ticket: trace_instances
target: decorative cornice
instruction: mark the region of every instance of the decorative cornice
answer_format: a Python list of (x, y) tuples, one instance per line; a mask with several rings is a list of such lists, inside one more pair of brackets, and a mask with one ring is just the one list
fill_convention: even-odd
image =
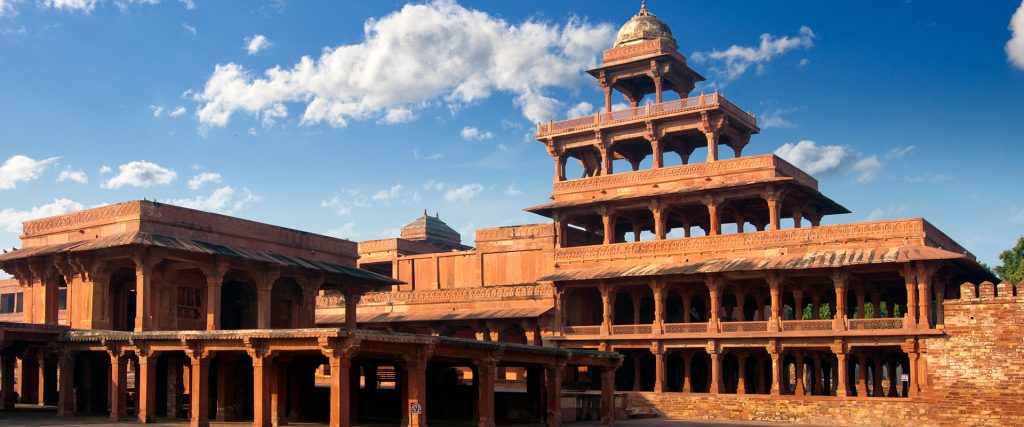
[[(360, 304), (403, 304), (476, 301), (493, 301), (531, 299), (552, 298), (554, 288), (548, 285), (530, 285), (492, 286), (435, 290), (384, 292), (372, 292), (364, 294), (360, 300)], [(317, 298), (317, 307), (344, 307), (344, 296), (322, 296)]]

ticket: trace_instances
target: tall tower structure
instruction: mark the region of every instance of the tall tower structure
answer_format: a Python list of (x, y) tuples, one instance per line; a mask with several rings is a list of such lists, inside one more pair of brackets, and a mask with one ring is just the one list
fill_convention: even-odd
[[(815, 179), (774, 155), (742, 157), (743, 149), (758, 130), (756, 116), (737, 107), (718, 92), (690, 96), (697, 82), (705, 78), (689, 67), (670, 28), (643, 5), (638, 13), (620, 29), (613, 47), (603, 53), (602, 65), (589, 71), (605, 93), (605, 109), (593, 115), (538, 125), (537, 136), (554, 160), (555, 172), (552, 202), (526, 209), (555, 219), (559, 227), (559, 247), (638, 241), (644, 236), (663, 240), (674, 229), (679, 237), (721, 234), (723, 223), (740, 233), (749, 228), (779, 230), (781, 218), (790, 217), (798, 228), (805, 218), (815, 227), (826, 214), (849, 213), (846, 209), (819, 193)], [(619, 93), (630, 106), (613, 112), (613, 97)], [(567, 176), (567, 170), (573, 166), (570, 159), (579, 164), (580, 176)], [(732, 159), (723, 159), (719, 147), (723, 145), (731, 149)], [(705, 164), (690, 164), (706, 157)], [(666, 99), (674, 92), (678, 99)]]

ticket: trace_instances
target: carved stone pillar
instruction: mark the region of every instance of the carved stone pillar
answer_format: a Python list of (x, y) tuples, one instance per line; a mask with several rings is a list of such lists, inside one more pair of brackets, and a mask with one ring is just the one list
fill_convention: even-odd
[[(564, 362), (544, 365), (547, 400), (546, 405), (545, 418), (547, 427), (557, 427), (561, 425), (561, 396), (562, 374), (565, 366)], [(602, 371), (602, 393), (604, 385), (604, 377)], [(612, 385), (614, 388), (614, 377), (612, 377), (613, 382)]]
[[(408, 427), (419, 427), (426, 426), (426, 412), (428, 409), (426, 406), (426, 370), (427, 364), (430, 354), (428, 350), (422, 349), (404, 357), (405, 387), (405, 393), (406, 399), (403, 403), (403, 411), (408, 414)], [(417, 406), (421, 409), (418, 414), (412, 412), (413, 406)]]
[(615, 228), (616, 216), (614, 210), (607, 208), (602, 208), (598, 211), (602, 218), (604, 238), (603, 242), (605, 245), (615, 243), (616, 238), (615, 233)]
[(917, 285), (916, 272), (908, 262), (900, 272), (905, 281), (906, 291), (907, 307), (904, 324), (905, 327), (915, 327), (917, 324), (918, 309), (917, 304)]
[(127, 366), (128, 358), (123, 355), (119, 349), (109, 349), (108, 353), (111, 359), (109, 388), (110, 420), (115, 422), (128, 419), (127, 410)]
[(738, 369), (737, 394), (746, 394), (746, 364), (747, 354), (740, 352), (736, 354), (738, 365)]
[(615, 417), (614, 412), (614, 368), (608, 367), (603, 367), (600, 372), (601, 378), (601, 422), (605, 425), (609, 425), (613, 422)]
[(916, 277), (918, 282), (919, 299), (918, 300), (919, 306), (918, 323), (920, 328), (927, 329), (931, 327), (931, 296), (932, 276), (934, 275), (935, 267), (928, 265), (918, 265)]
[(847, 382), (848, 376), (847, 354), (845, 350), (844, 346), (841, 342), (832, 346), (832, 350), (837, 359), (837, 372), (838, 370), (837, 381), (836, 396), (841, 397), (846, 397), (849, 395)]
[(795, 353), (795, 395), (800, 396), (805, 396), (804, 372), (805, 368), (804, 363), (804, 356), (800, 353)]
[(650, 210), (651, 210), (654, 222), (654, 232), (656, 240), (663, 240), (666, 238), (667, 230), (667, 215), (665, 207), (660, 203), (652, 200), (649, 206)]
[(654, 321), (652, 327), (652, 333), (660, 335), (662, 333), (664, 325), (665, 299), (665, 283), (659, 279), (655, 279), (650, 284), (653, 296), (654, 304)]
[(613, 298), (611, 294), (615, 290), (610, 286), (612, 285), (604, 284), (599, 285), (599, 290), (601, 294), (602, 304), (602, 312), (601, 335), (610, 335), (612, 322), (613, 322)]
[(230, 266), (229, 260), (218, 260), (202, 270), (207, 279), (206, 318), (206, 326), (207, 330), (219, 330), (221, 327), (221, 300), (223, 280)]
[(663, 392), (667, 391), (666, 374), (666, 362), (665, 351), (660, 346), (651, 347), (655, 358), (655, 377), (654, 392)]
[(723, 392), (722, 367), (722, 356), (721, 352), (714, 348), (709, 348), (709, 355), (711, 362), (711, 375), (709, 393), (716, 394), (720, 394)]
[(836, 303), (835, 312), (833, 323), (833, 329), (838, 331), (845, 330), (845, 320), (847, 311), (846, 302), (846, 295), (847, 283), (849, 275), (847, 271), (842, 269), (836, 269), (831, 272), (831, 278), (833, 282)]
[(707, 140), (707, 147), (708, 151), (707, 158), (707, 162), (713, 162), (718, 160), (718, 145), (720, 137), (720, 132), (714, 131), (709, 132), (705, 131), (705, 136)]
[(708, 289), (710, 301), (708, 327), (708, 332), (711, 333), (719, 332), (720, 309), (721, 305), (720, 296), (720, 292), (722, 288), (724, 280), (718, 276), (710, 275), (705, 279), (705, 283)]
[(345, 328), (354, 330), (357, 329), (357, 309), (359, 301), (363, 293), (358, 289), (354, 289), (350, 287), (345, 294)]
[(777, 345), (773, 342), (768, 345), (768, 350), (771, 358), (772, 368), (772, 382), (770, 390), (770, 395), (780, 395), (782, 392), (781, 382), (782, 384), (783, 363), (781, 352)]
[[(58, 404), (57, 413), (58, 417), (70, 417), (75, 415), (74, 379), (75, 352), (67, 351), (63, 351), (59, 353), (59, 379)], [(140, 418), (140, 422), (146, 422), (144, 418)]]
[(476, 361), (478, 376), (476, 382), (478, 394), (477, 399), (478, 427), (495, 427), (495, 413), (494, 402), (497, 358), (491, 357), (486, 357)]
[(713, 197), (706, 197), (702, 200), (708, 210), (709, 220), (709, 226), (708, 235), (712, 236), (721, 234), (721, 228), (719, 208), (720, 201)]
[(190, 420), (191, 427), (203, 427), (209, 425), (209, 373), (210, 359), (209, 354), (197, 349), (192, 349), (186, 352), (190, 358), (191, 372), (190, 409), (191, 413)]
[(783, 278), (782, 274), (778, 272), (769, 272), (766, 279), (769, 285), (771, 309), (768, 327), (769, 332), (776, 332), (781, 331), (781, 289)]

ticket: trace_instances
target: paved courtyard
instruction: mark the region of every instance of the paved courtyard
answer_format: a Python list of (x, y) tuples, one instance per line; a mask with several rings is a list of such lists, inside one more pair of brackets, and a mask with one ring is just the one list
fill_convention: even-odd
[[(76, 417), (72, 419), (58, 418), (54, 407), (42, 407), (18, 405), (17, 410), (10, 412), (0, 412), (0, 426), (66, 426), (70, 420), (76, 425), (103, 426), (113, 426), (137, 424), (133, 421), (114, 423), (103, 417)], [(746, 422), (722, 422), (687, 420), (656, 419), (638, 419), (618, 421), (614, 425), (634, 427), (683, 427), (742, 426), (766, 426), (779, 424)], [(179, 426), (188, 425), (187, 420), (159, 420), (150, 426)], [(211, 422), (210, 426), (240, 426), (251, 425), (251, 422)], [(290, 426), (320, 426), (325, 424), (309, 423), (299, 423), (291, 422)], [(600, 423), (570, 423), (569, 426), (598, 426)], [(527, 427), (527, 424), (516, 424), (520, 427)]]

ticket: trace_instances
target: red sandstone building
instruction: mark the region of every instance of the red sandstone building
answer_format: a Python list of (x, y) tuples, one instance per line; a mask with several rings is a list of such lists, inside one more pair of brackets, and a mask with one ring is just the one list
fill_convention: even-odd
[[(537, 125), (537, 136), (554, 162), (554, 184), (549, 202), (526, 209), (552, 222), (477, 230), (472, 248), (437, 216), (424, 215), (403, 228), (399, 238), (355, 243), (228, 217), (146, 202), (131, 202), (25, 223), (22, 249), (0, 256), (0, 266), (18, 280), (0, 290), (0, 317), (19, 323), (3, 323), (3, 402), (56, 403), (59, 416), (101, 412), (113, 418), (189, 417), (194, 426), (217, 420), (252, 418), (254, 425), (313, 419), (344, 426), (353, 421), (420, 425), (449, 422), (495, 423), (597, 419), (607, 422), (633, 415), (843, 424), (1008, 425), (1024, 422), (1024, 348), (1018, 325), (1024, 317), (1024, 299), (1013, 284), (999, 283), (962, 247), (922, 218), (821, 226), (823, 217), (849, 211), (819, 191), (817, 180), (774, 155), (741, 156), (757, 129), (757, 119), (717, 93), (690, 93), (703, 77), (688, 65), (667, 25), (644, 8), (623, 27), (593, 75), (605, 93), (605, 109), (591, 116)], [(622, 96), (631, 107), (612, 112), (613, 96)]]

